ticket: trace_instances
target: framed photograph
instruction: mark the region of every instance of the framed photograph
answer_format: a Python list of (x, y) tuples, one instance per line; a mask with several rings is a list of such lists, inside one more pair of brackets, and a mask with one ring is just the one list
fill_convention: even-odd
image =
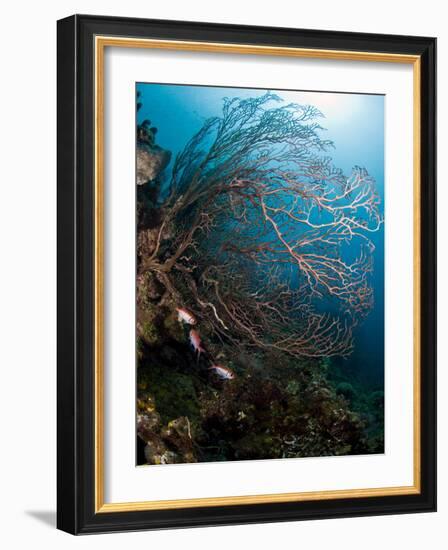
[(75, 15), (58, 22), (58, 527), (72, 534), (434, 511), (436, 506), (435, 109), (435, 38), (429, 38)]

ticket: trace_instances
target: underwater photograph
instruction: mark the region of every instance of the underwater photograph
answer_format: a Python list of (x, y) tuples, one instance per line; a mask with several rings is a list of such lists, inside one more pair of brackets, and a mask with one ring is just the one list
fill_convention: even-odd
[(152, 83), (136, 83), (136, 465), (149, 465), (380, 454), (384, 452), (384, 95), (337, 92), (277, 90)]

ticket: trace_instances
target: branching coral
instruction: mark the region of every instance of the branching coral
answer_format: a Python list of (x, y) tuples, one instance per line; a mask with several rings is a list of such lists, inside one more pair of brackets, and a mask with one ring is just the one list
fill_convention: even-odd
[(150, 230), (140, 232), (138, 238), (139, 276), (151, 270), (165, 289), (164, 299), (190, 308), (220, 340), (239, 346), (284, 352), (293, 356), (317, 356), (347, 355), (352, 351), (352, 328), (371, 309), (373, 298), (370, 277), (374, 247), (369, 235), (379, 230), (382, 220), (374, 182), (365, 169), (356, 166), (348, 177), (335, 167), (326, 153), (333, 143), (321, 138), (322, 127), (315, 121), (322, 115), (315, 107), (293, 104), (283, 105), (279, 97), (269, 92), (262, 96), (246, 99), (224, 99), (222, 116), (208, 119), (176, 158), (168, 188), (157, 198), (159, 224)]

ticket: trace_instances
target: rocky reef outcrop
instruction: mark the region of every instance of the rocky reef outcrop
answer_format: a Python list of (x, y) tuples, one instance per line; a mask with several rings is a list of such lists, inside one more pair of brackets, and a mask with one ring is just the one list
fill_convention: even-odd
[(137, 185), (143, 185), (149, 181), (155, 180), (158, 176), (166, 167), (170, 163), (171, 154), (169, 151), (165, 150), (158, 146), (151, 146), (146, 143), (142, 143), (137, 145), (137, 152), (136, 159), (137, 163), (136, 176)]
[(169, 164), (171, 157), (171, 152), (162, 148), (155, 143), (155, 137), (157, 133), (157, 129), (151, 126), (151, 121), (145, 120), (137, 129), (136, 173), (136, 179), (137, 185), (143, 185), (148, 182), (156, 180), (161, 173)]

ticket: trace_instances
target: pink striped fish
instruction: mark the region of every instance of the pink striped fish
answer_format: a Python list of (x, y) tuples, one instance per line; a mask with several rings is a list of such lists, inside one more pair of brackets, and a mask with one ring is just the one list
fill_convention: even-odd
[(178, 318), (179, 322), (183, 322), (191, 325), (195, 325), (197, 323), (196, 319), (192, 313), (187, 310), (183, 308), (176, 308), (176, 310), (178, 314)]
[(222, 379), (230, 380), (235, 378), (235, 374), (232, 370), (227, 367), (220, 365), (213, 365), (208, 369), (212, 370)]
[(202, 346), (202, 343), (201, 338), (198, 331), (192, 329), (190, 332), (189, 336), (190, 342), (193, 348), (198, 355), (198, 359), (200, 355), (200, 354), (205, 351)]

